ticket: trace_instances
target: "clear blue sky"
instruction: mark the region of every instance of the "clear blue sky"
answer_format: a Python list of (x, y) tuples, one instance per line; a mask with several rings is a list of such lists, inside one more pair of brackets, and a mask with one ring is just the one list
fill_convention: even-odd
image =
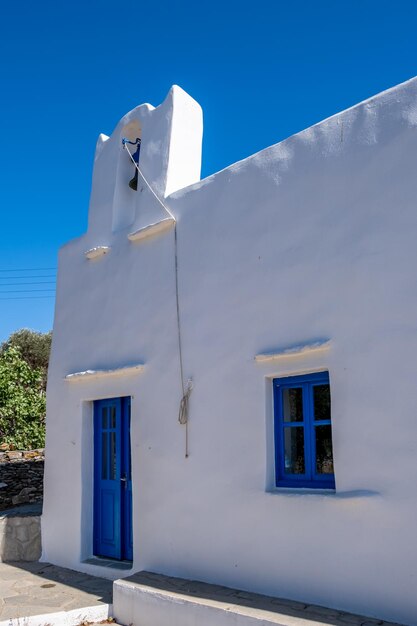
[(13, 272), (9, 270), (56, 267), (57, 250), (64, 242), (83, 233), (86, 226), (93, 155), (98, 133), (110, 134), (120, 118), (133, 107), (146, 101), (158, 106), (173, 83), (178, 84), (202, 104), (205, 121), (202, 176), (206, 176), (339, 111), (417, 74), (417, 0), (259, 0), (252, 2), (245, 0), (70, 0), (3, 0), (0, 23), (1, 94), (0, 105), (1, 168), (0, 341), (23, 326), (45, 331), (52, 327), (54, 298), (31, 299), (40, 295), (53, 295), (53, 291), (27, 293), (21, 290), (54, 289), (54, 271)]

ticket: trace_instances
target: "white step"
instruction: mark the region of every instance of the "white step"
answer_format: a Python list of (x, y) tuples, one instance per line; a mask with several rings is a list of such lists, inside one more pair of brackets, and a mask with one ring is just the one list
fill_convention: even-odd
[(329, 626), (375, 626), (389, 623), (379, 620), (355, 615), (324, 607), (256, 594), (190, 580), (169, 577), (149, 572), (141, 572), (127, 578), (115, 581), (113, 587), (113, 615), (118, 624), (140, 626), (316, 626), (325, 624)]

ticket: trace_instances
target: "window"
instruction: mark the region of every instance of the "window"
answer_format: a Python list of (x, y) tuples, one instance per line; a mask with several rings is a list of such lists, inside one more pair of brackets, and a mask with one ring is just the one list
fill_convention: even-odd
[(276, 486), (326, 489), (335, 488), (331, 426), (331, 408), (329, 378), (328, 371), (308, 375), (274, 379), (273, 384), (274, 394)]

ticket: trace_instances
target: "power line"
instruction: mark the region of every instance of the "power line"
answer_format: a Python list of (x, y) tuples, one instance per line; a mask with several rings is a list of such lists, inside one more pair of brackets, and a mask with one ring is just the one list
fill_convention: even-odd
[(56, 276), (53, 274), (51, 275), (36, 275), (10, 276), (0, 276), (0, 280), (8, 280), (22, 279), (43, 278), (53, 278)]
[(46, 292), (55, 292), (55, 289), (37, 289), (33, 290), (27, 289), (23, 289), (25, 290), (8, 290), (0, 291), (0, 293), (30, 293), (37, 292), (35, 293)]
[(52, 299), (56, 296), (28, 296), (26, 297), (0, 297), (0, 300), (4, 301), (5, 300), (22, 300), (41, 299)]
[(58, 268), (54, 267), (49, 267), (45, 268), (30, 268), (10, 269), (0, 269), (0, 272), (14, 272), (31, 271), (29, 272), (36, 271), (49, 271), (54, 270), (54, 271)]
[(6, 286), (11, 286), (30, 285), (40, 285), (47, 284), (45, 285), (55, 284), (55, 281), (46, 281), (38, 282), (34, 281), (32, 282), (12, 283), (10, 283), (0, 284), (0, 288)]

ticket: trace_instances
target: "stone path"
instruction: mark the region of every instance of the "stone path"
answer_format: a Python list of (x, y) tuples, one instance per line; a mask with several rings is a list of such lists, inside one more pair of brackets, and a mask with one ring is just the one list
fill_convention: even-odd
[(112, 581), (58, 567), (47, 563), (31, 562), (16, 562), (14, 563), (0, 563), (0, 622), (14, 618), (46, 614), (112, 603)]

